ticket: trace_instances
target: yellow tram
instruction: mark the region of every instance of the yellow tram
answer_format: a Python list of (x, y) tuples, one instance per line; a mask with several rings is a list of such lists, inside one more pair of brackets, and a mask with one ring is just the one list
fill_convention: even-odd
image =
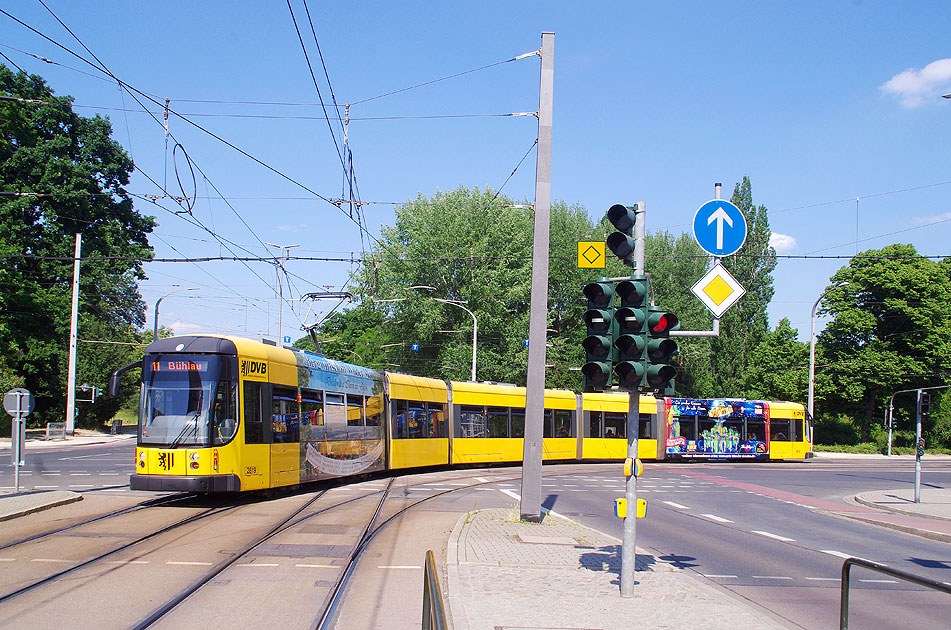
[[(129, 485), (136, 490), (231, 492), (265, 489), (390, 469), (510, 462), (522, 460), (525, 419), (525, 388), (502, 384), (446, 381), (372, 369), (332, 360), (316, 354), (232, 336), (202, 335), (164, 338), (150, 344), (142, 361), (114, 373), (110, 389), (114, 395), (122, 372), (141, 367), (141, 387), (136, 465)], [(731, 454), (723, 445), (734, 445), (733, 458), (806, 458), (812, 455), (810, 427), (801, 404), (781, 402), (674, 399), (640, 395), (637, 450), (641, 459), (726, 458)], [(628, 394), (620, 392), (578, 394), (567, 390), (545, 390), (544, 403), (543, 458), (547, 461), (616, 460), (626, 457)], [(705, 433), (706, 441), (695, 432), (710, 424), (720, 433)], [(745, 418), (747, 409), (762, 413)], [(753, 438), (762, 429), (761, 441)]]

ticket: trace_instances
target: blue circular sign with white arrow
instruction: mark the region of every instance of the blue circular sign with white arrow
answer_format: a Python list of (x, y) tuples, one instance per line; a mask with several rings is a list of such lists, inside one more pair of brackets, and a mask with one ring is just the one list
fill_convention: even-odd
[(695, 237), (700, 247), (712, 255), (718, 257), (728, 256), (739, 250), (744, 243), (747, 235), (747, 225), (746, 220), (739, 208), (730, 202), (725, 200), (715, 199), (707, 202), (700, 206), (695, 215), (693, 225)]

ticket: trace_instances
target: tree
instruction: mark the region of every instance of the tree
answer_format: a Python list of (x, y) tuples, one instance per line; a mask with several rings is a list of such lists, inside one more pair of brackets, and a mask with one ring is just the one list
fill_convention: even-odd
[[(73, 255), (75, 234), (82, 233), (81, 314), (101, 321), (108, 331), (125, 336), (144, 323), (144, 307), (135, 282), (145, 277), (141, 263), (152, 255), (147, 238), (155, 224), (153, 218), (137, 214), (125, 189), (134, 165), (119, 144), (111, 139), (111, 126), (107, 118), (79, 116), (72, 111), (72, 98), (56, 97), (40, 76), (14, 73), (0, 63), (0, 93), (14, 98), (0, 103), (0, 190), (8, 194), (0, 197), (0, 352), (8, 369), (38, 398), (33, 422), (61, 420), (64, 414)], [(82, 347), (82, 352), (97, 353), (102, 348)]]
[(767, 332), (763, 339), (753, 351), (745, 376), (746, 380), (743, 388), (747, 397), (757, 399), (795, 401), (805, 403), (807, 398), (808, 376), (809, 344), (798, 341), (798, 331), (792, 327), (788, 318), (783, 318), (774, 330)]
[(861, 440), (868, 440), (872, 437), (871, 427), (881, 421), (889, 398), (896, 390), (947, 384), (951, 365), (951, 282), (950, 265), (944, 262), (938, 263), (919, 256), (913, 246), (897, 244), (859, 254), (832, 276), (832, 285), (845, 285), (827, 295), (820, 310), (834, 318), (817, 339), (827, 363), (823, 368), (823, 378), (817, 380), (826, 402), (824, 415), (845, 414), (855, 419)]
[[(397, 209), (395, 225), (383, 228), (379, 245), (355, 276), (364, 307), (382, 311), (384, 336), (388, 339), (385, 366), (425, 376), (464, 380), (469, 378), (472, 348), (472, 317), (462, 309), (435, 299), (462, 301), (478, 318), (478, 379), (518, 383), (525, 383), (531, 275), (531, 256), (534, 215), (530, 209), (492, 191), (460, 187), (452, 191), (436, 193), (431, 199), (421, 195)], [(580, 287), (590, 276), (590, 270), (579, 270), (576, 265), (577, 241), (595, 231), (583, 209), (555, 202), (552, 206), (549, 280), (548, 363), (547, 386), (579, 388), (580, 376), (567, 368), (580, 365), (581, 319), (584, 306)]]
[(754, 351), (769, 331), (767, 307), (774, 294), (772, 272), (776, 265), (775, 250), (769, 245), (770, 233), (766, 206), (753, 206), (750, 179), (745, 175), (742, 181), (736, 185), (731, 200), (747, 218), (748, 232), (744, 246), (734, 255), (722, 260), (723, 264), (746, 291), (746, 295), (721, 318), (719, 337), (712, 339), (710, 357), (711, 389), (705, 392), (704, 396), (745, 396), (744, 385), (748, 380), (746, 373)]
[[(383, 315), (379, 310), (363, 306), (332, 313), (317, 328), (316, 335), (322, 351), (327, 358), (374, 368), (383, 368), (385, 361), (386, 332), (383, 326)], [(304, 336), (294, 343), (294, 347), (314, 351), (315, 346), (310, 336)]]

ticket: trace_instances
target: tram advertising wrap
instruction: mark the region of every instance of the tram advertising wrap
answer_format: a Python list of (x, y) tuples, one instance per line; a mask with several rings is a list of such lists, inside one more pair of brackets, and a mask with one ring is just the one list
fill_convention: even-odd
[(735, 401), (718, 399), (706, 400), (699, 399), (669, 398), (665, 401), (666, 452), (670, 457), (716, 459), (769, 459), (769, 404), (763, 401)]

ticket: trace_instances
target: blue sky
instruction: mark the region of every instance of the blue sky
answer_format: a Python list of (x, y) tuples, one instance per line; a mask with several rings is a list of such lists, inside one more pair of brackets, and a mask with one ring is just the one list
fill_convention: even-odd
[[(361, 200), (365, 217), (371, 235), (393, 220), (394, 203), (462, 185), (499, 188), (538, 135), (534, 117), (498, 116), (538, 109), (539, 58), (530, 57), (380, 98), (389, 92), (507, 60), (539, 48), (542, 30), (555, 32), (552, 198), (584, 205), (595, 219), (614, 203), (647, 202), (649, 231), (688, 232), (697, 207), (713, 197), (713, 183), (722, 181), (727, 199), (737, 181), (749, 174), (755, 203), (767, 205), (779, 254), (842, 257), (781, 260), (774, 274), (776, 293), (769, 310), (771, 324), (786, 316), (806, 339), (810, 309), (833, 273), (857, 251), (910, 242), (924, 255), (951, 255), (951, 168), (951, 101), (939, 97), (951, 91), (951, 9), (946, 2), (824, 1), (782, 2), (634, 2), (320, 3), (307, 2), (336, 103), (352, 103), (348, 133)], [(309, 191), (333, 200), (344, 197), (341, 164), (286, 2), (45, 2), (117, 78), (159, 100), (287, 177), (282, 177), (173, 115), (167, 149), (164, 129), (109, 78), (2, 14), (0, 52), (26, 71), (44, 76), (58, 94), (73, 95), (79, 113), (109, 115), (116, 139), (130, 152), (139, 168), (128, 189), (135, 194), (162, 195), (146, 175), (180, 196), (171, 150), (177, 140), (200, 170), (195, 188), (181, 150), (174, 157), (187, 195), (196, 197), (192, 217), (221, 237), (240, 255), (276, 254), (266, 243), (297, 246), (290, 255), (350, 259), (366, 247), (349, 215)], [(156, 298), (177, 288), (197, 287), (162, 301), (160, 322), (178, 332), (211, 331), (278, 337), (274, 266), (262, 263), (152, 263), (141, 289), (150, 313)], [(152, 240), (158, 258), (231, 255), (220, 242), (176, 212), (180, 207), (168, 199), (136, 206), (160, 221)], [(342, 286), (351, 267), (348, 261), (288, 261), (289, 296)], [(4, 10), (87, 59), (91, 57), (37, 0), (10, 0)], [(325, 301), (284, 306), (283, 333), (296, 338), (335, 302)], [(291, 0), (324, 101), (330, 106), (330, 93), (302, 0)], [(533, 150), (502, 191), (520, 201), (534, 198), (535, 154)], [(48, 64), (24, 53), (39, 55), (62, 65)], [(161, 108), (144, 101), (161, 121)]]

